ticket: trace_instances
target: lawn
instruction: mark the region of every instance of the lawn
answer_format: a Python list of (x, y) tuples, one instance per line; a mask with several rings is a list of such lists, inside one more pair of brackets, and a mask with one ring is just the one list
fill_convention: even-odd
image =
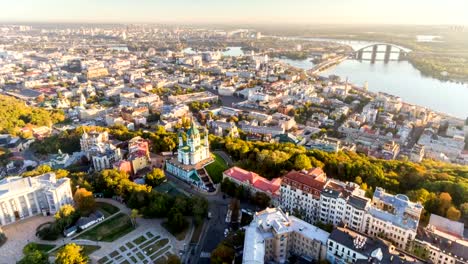
[(132, 224), (129, 216), (123, 213), (118, 213), (115, 217), (96, 226), (84, 232), (74, 239), (86, 239), (96, 241), (102, 241), (111, 242), (132, 231), (135, 229)]
[(215, 161), (205, 167), (206, 170), (212, 180), (214, 184), (221, 182), (223, 177), (222, 174), (224, 171), (228, 169), (228, 166), (226, 162), (220, 156), (216, 154), (212, 154), (214, 160)]
[(145, 236), (144, 238), (143, 234), (142, 236), (140, 236), (132, 241), (134, 242), (132, 243), (136, 243), (134, 244), (138, 245), (147, 240)]
[(143, 250), (148, 256), (157, 251), (167, 244), (168, 244), (169, 240), (166, 238), (164, 238), (148, 246), (143, 248)]
[(170, 246), (167, 246), (162, 249), (158, 251), (159, 252), (155, 254), (150, 257), (152, 259), (150, 260), (154, 260), (156, 259), (160, 256), (166, 253), (170, 248)]
[(100, 202), (96, 202), (96, 209), (102, 212), (106, 218), (109, 216), (114, 214), (118, 212), (119, 210), (118, 208), (113, 205), (109, 204), (110, 203)]
[(31, 245), (35, 245), (35, 246), (39, 251), (46, 252), (46, 253), (55, 247), (57, 245), (43, 244), (42, 244), (31, 242), (26, 246)]

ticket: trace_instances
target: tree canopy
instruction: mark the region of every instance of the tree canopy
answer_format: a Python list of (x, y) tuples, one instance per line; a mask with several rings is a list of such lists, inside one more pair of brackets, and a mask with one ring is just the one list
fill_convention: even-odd
[(79, 210), (82, 215), (86, 216), (90, 214), (90, 213), (94, 211), (96, 206), (95, 199), (92, 192), (89, 191), (84, 188), (80, 188), (78, 189), (77, 189), (74, 195), (74, 200), (76, 204), (77, 209)]
[(82, 253), (83, 248), (73, 243), (71, 243), (66, 245), (57, 252), (55, 263), (58, 264), (86, 264), (88, 261), (87, 257), (84, 255)]
[(65, 117), (62, 111), (49, 111), (36, 107), (28, 106), (22, 101), (9, 96), (0, 95), (0, 133), (18, 134), (17, 128), (21, 128), (29, 124), (39, 126), (50, 126), (55, 123), (60, 122), (65, 120)]

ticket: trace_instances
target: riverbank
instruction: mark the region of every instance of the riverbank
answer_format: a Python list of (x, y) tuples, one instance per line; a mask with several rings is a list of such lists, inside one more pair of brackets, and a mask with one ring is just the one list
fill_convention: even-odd
[[(327, 39), (331, 41), (337, 40), (350, 41), (363, 41), (389, 43), (407, 48), (412, 50), (406, 58), (410, 63), (424, 75), (443, 81), (447, 81), (468, 83), (468, 46), (461, 40), (450, 34), (442, 36), (436, 41), (426, 41), (422, 42), (418, 40), (417, 36), (405, 35), (377, 34), (363, 34), (337, 35), (330, 34), (326, 35), (306, 36), (309, 38), (315, 38), (320, 40)], [(468, 41), (468, 35), (466, 40)]]

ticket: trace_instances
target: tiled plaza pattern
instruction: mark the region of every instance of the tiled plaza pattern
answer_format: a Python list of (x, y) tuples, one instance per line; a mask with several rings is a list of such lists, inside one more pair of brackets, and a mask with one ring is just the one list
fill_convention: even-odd
[(141, 263), (145, 264), (160, 263), (164, 263), (167, 259), (167, 255), (171, 253), (172, 246), (167, 238), (149, 231), (125, 242), (120, 245), (116, 245), (115, 250), (104, 257), (98, 260), (98, 264), (106, 264), (115, 263), (126, 264)]

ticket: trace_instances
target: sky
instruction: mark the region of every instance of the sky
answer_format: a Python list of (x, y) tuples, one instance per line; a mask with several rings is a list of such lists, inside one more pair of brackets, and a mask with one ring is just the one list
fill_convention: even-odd
[(415, 24), (426, 25), (445, 24), (468, 25), (468, 0), (61, 0), (60, 0), (0, 0), (0, 22), (75, 22), (134, 23), (218, 23), (281, 24), (285, 23), (296, 24)]

